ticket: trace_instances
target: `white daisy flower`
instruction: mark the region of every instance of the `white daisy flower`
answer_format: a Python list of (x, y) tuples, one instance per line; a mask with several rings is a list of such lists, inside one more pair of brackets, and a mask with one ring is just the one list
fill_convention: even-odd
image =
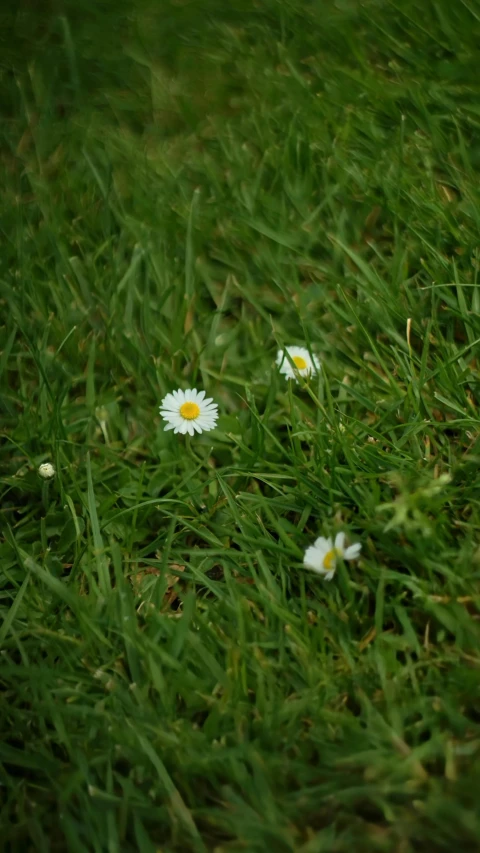
[(218, 418), (218, 406), (213, 402), (213, 398), (205, 398), (205, 391), (200, 391), (189, 389), (185, 391), (180, 389), (166, 395), (160, 406), (160, 413), (166, 422), (165, 431), (173, 429), (175, 433), (194, 435), (195, 431), (199, 433), (213, 429)]
[[(277, 354), (276, 362), (280, 369), (280, 372), (285, 375), (288, 379), (294, 379), (298, 381), (299, 376), (306, 378), (317, 373), (320, 368), (320, 360), (315, 356), (311, 356), (308, 350), (304, 347), (290, 346), (283, 350), (279, 350)], [(288, 354), (295, 367), (292, 366), (285, 353), (289, 353)]]
[(55, 469), (52, 464), (47, 462), (40, 465), (38, 469), (38, 473), (43, 479), (47, 480), (52, 479), (55, 475)]
[(354, 560), (358, 558), (362, 547), (360, 543), (356, 543), (345, 548), (345, 533), (341, 532), (336, 535), (334, 543), (332, 538), (318, 537), (314, 544), (306, 549), (304, 557), (304, 566), (318, 574), (322, 575), (327, 581), (331, 580), (335, 574), (337, 557), (346, 560)]

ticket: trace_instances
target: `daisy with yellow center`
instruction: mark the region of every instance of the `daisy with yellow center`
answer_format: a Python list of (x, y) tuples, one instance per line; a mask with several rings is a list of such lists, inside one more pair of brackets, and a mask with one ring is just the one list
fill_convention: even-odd
[(307, 378), (312, 375), (315, 375), (320, 368), (320, 362), (316, 356), (312, 356), (305, 347), (289, 346), (283, 350), (279, 350), (277, 354), (276, 362), (280, 369), (280, 372), (289, 379), (294, 379), (298, 381), (300, 377)]
[(345, 548), (345, 533), (341, 532), (336, 535), (334, 542), (331, 538), (320, 537), (315, 541), (314, 545), (306, 549), (304, 557), (304, 566), (318, 574), (322, 575), (327, 581), (331, 580), (335, 574), (337, 559), (354, 560), (358, 558), (361, 550), (361, 543), (355, 543)]
[(195, 388), (184, 391), (180, 389), (166, 395), (160, 406), (160, 413), (166, 422), (165, 431), (173, 429), (175, 433), (194, 435), (195, 432), (201, 433), (213, 429), (216, 425), (218, 417), (218, 406), (213, 402), (213, 398), (205, 398), (205, 391), (198, 392)]

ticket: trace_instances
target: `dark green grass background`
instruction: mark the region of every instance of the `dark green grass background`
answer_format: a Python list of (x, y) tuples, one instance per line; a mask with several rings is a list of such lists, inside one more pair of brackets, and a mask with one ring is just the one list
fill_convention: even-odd
[[(479, 433), (480, 5), (476, 0), (298, 0), (233, 0), (23, 1), (0, 9), (0, 431), (0, 691), (0, 828), (4, 850), (87, 853), (353, 853), (479, 850), (480, 724), (480, 530)], [(219, 428), (192, 441), (164, 432), (157, 408), (164, 394), (177, 387), (203, 387), (220, 404)], [(362, 557), (328, 584), (301, 569), (303, 552), (316, 536), (342, 529), (363, 546)], [(305, 343), (322, 358), (322, 373), (306, 387), (288, 384), (273, 366), (278, 347)], [(53, 462), (58, 476), (47, 486), (36, 473), (43, 461)]]

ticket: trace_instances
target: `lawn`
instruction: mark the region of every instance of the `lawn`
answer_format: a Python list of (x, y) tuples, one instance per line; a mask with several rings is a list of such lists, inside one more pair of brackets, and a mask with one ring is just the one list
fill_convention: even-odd
[[(0, 832), (5, 851), (31, 853), (408, 853), (479, 849), (480, 725), (480, 285), (480, 79), (479, 75), (480, 7), (474, 0), (232, 0), (23, 1), (0, 11), (0, 229), (0, 519)], [(201, 389), (219, 405), (215, 429), (192, 436), (167, 431), (158, 407), (175, 389)], [(318, 537), (340, 533), (363, 547), (357, 561), (338, 560), (332, 581), (303, 567), (304, 553)], [(288, 379), (276, 364), (277, 354), (297, 344), (322, 363), (311, 376)]]

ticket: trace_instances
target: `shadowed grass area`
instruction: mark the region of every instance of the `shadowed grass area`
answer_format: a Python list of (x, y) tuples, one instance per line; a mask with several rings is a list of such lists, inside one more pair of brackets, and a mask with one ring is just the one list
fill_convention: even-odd
[[(479, 251), (480, 171), (478, 51), (480, 16), (475, 2), (306, 2), (134, 2), (48, 2), (0, 11), (1, 204), (0, 306), (0, 612), (0, 829), (11, 851), (283, 853), (410, 853), (476, 849), (480, 830), (476, 792), (480, 783), (480, 612)], [(157, 408), (167, 392), (196, 386), (220, 404), (218, 428), (191, 439), (166, 432)], [(341, 529), (363, 546), (360, 561), (342, 565), (330, 584), (301, 567), (306, 546)], [(308, 345), (323, 367), (309, 382), (287, 382), (274, 365), (278, 350), (289, 344)], [(51, 482), (38, 477), (43, 461), (57, 468)]]

